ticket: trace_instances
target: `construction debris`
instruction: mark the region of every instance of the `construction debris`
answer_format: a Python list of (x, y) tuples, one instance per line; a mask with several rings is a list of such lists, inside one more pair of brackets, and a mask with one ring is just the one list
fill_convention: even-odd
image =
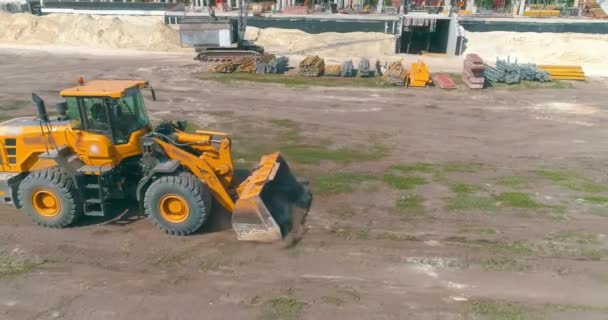
[(404, 66), (402, 64), (402, 60), (400, 60), (392, 63), (382, 77), (382, 84), (388, 84), (398, 86), (405, 86), (406, 80), (408, 73)]
[(433, 83), (442, 89), (456, 89), (456, 85), (452, 79), (446, 74), (437, 74), (432, 76)]
[(559, 80), (585, 80), (585, 75), (583, 70), (581, 66), (552, 65), (539, 65), (538, 68), (546, 72), (550, 75), (552, 79)]
[(414, 87), (423, 87), (427, 86), (427, 84), (431, 83), (431, 79), (429, 70), (425, 63), (421, 61), (415, 62), (417, 63), (412, 63), (408, 78), (409, 86)]
[(325, 70), (325, 64), (323, 59), (318, 56), (309, 56), (299, 63), (299, 73), (301, 76), (312, 77), (317, 77), (323, 75)]
[(469, 88), (474, 89), (483, 89), (485, 82), (484, 74), (485, 66), (483, 60), (476, 54), (467, 54), (464, 62), (462, 80)]
[(324, 75), (327, 76), (341, 77), (341, 66), (339, 65), (329, 65), (325, 67), (325, 71)]
[(358, 67), (358, 73), (360, 77), (373, 77), (375, 73), (373, 69), (371, 69), (370, 62), (367, 58), (361, 58)]
[(354, 66), (352, 60), (348, 60), (348, 61), (343, 62), (341, 66), (341, 76), (344, 77), (354, 77), (355, 75), (355, 71)]
[(222, 73), (231, 73), (237, 70), (239, 66), (240, 65), (236, 62), (230, 61), (226, 61), (210, 67), (209, 71), (213, 72)]
[(289, 58), (287, 57), (276, 57), (270, 64), (270, 69), (268, 73), (281, 74), (285, 73), (288, 70), (289, 66)]
[(237, 71), (242, 72), (252, 73), (256, 71), (256, 58), (252, 56), (248, 57), (246, 57), (241, 59), (236, 62), (238, 65)]
[(536, 67), (534, 64), (518, 64), (517, 61), (511, 63), (509, 58), (506, 60), (497, 59), (496, 67), (492, 67), (488, 65), (485, 66), (484, 77), (491, 83), (500, 83), (515, 84), (521, 81), (535, 81), (544, 82), (552, 80), (549, 73)]

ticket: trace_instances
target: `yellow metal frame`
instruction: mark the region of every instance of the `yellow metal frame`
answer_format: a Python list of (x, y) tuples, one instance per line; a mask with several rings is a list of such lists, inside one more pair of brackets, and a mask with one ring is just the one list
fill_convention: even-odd
[(65, 89), (59, 92), (62, 97), (102, 97), (121, 98), (127, 90), (135, 87), (142, 88), (147, 86), (149, 82), (142, 80), (93, 80), (85, 84)]

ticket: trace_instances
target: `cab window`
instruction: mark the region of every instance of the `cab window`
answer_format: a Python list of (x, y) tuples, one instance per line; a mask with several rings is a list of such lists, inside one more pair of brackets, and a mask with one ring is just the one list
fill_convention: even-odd
[(116, 144), (123, 144), (128, 142), (131, 133), (148, 125), (148, 120), (141, 93), (137, 88), (126, 90), (124, 97), (119, 99), (113, 99), (111, 103), (110, 110), (111, 115), (114, 120), (114, 136)]
[(75, 129), (83, 129), (78, 102), (76, 97), (66, 97), (65, 100), (67, 104), (67, 108), (66, 113), (68, 117), (68, 119), (72, 121), (72, 127)]
[(87, 98), (82, 100), (87, 120), (87, 129), (91, 131), (96, 132), (94, 131), (105, 133), (110, 129), (110, 123), (104, 106), (105, 102), (103, 98)]

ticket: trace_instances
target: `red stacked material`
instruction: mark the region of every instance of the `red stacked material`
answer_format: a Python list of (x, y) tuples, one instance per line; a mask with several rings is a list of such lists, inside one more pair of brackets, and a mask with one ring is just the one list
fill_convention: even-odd
[(450, 75), (442, 74), (437, 74), (432, 76), (433, 83), (439, 87), (443, 89), (455, 89), (456, 87), (455, 83), (453, 81), (449, 76)]
[(291, 6), (284, 8), (282, 11), (282, 13), (287, 14), (307, 14), (309, 13), (308, 8), (307, 6)]
[(472, 89), (480, 89), (484, 88), (485, 79), (484, 76), (484, 72), (485, 68), (483, 60), (476, 54), (467, 54), (464, 64), (462, 79), (467, 86)]

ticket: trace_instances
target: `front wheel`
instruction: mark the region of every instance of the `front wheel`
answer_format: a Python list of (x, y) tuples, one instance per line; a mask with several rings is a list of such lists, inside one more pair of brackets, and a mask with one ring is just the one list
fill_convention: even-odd
[(153, 182), (146, 191), (144, 202), (146, 213), (157, 227), (166, 233), (181, 236), (190, 234), (196, 232), (204, 223), (209, 215), (211, 204), (211, 197), (205, 184), (200, 181), (197, 177), (189, 173), (184, 172), (178, 175), (164, 176)]
[(74, 223), (82, 215), (82, 209), (72, 180), (63, 169), (57, 167), (32, 172), (23, 180), (19, 186), (18, 193), (19, 200), (23, 207), (23, 210), (38, 224), (46, 227), (55, 228), (64, 228)]

